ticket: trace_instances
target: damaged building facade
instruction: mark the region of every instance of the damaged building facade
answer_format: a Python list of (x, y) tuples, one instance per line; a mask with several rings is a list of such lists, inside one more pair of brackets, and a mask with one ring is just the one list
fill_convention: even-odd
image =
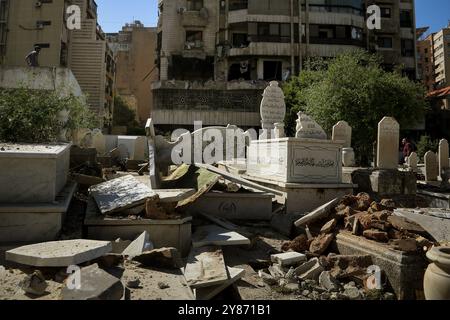
[[(230, 0), (216, 1), (194, 0), (159, 0), (158, 49), (159, 80), (153, 84), (154, 96), (154, 108), (152, 116), (158, 126), (192, 126), (194, 121), (202, 121), (204, 125), (221, 125), (231, 122), (242, 127), (257, 127), (261, 125), (257, 108), (262, 92), (268, 81), (285, 81), (292, 75), (300, 72), (308, 58), (315, 57), (329, 58), (353, 49), (361, 48), (380, 53), (388, 70), (400, 65), (404, 74), (416, 78), (415, 29), (414, 1), (402, 0), (367, 1), (363, 0), (329, 1), (321, 0)], [(375, 3), (381, 8), (382, 29), (368, 31), (365, 19), (366, 7)]]

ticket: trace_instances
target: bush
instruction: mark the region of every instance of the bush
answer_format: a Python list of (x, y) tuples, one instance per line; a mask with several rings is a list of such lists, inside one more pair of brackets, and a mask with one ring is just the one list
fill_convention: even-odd
[[(45, 143), (56, 142), (60, 134), (63, 129), (72, 130), (79, 128), (92, 128), (96, 126), (95, 118), (81, 98), (72, 95), (67, 97), (60, 97), (56, 91), (31, 90), (23, 88), (17, 89), (6, 89), (0, 90), (0, 141), (19, 143)], [(61, 121), (60, 113), (64, 111), (68, 113), (69, 119), (66, 124)]]
[(422, 135), (424, 136), (421, 136), (419, 141), (417, 145), (417, 154), (423, 161), (425, 153), (429, 151), (432, 151), (436, 153), (438, 151), (439, 141), (440, 140), (435, 140), (431, 139), (431, 137), (427, 135)]

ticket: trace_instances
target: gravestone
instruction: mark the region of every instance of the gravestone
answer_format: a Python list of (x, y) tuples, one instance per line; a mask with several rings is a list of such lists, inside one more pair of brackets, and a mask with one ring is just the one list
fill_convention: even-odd
[(131, 160), (146, 160), (147, 142), (147, 141), (146, 137), (140, 136), (119, 136), (118, 139), (118, 146), (122, 145), (127, 148), (128, 154), (128, 159)]
[(337, 141), (343, 141), (344, 143), (344, 147), (346, 148), (350, 148), (351, 146), (352, 134), (352, 129), (346, 121), (340, 121), (333, 127), (332, 136), (332, 140), (336, 142)]
[(377, 167), (380, 169), (397, 169), (399, 160), (399, 147), (400, 127), (398, 123), (394, 118), (390, 117), (385, 117), (378, 123), (378, 132), (377, 155), (378, 153), (377, 162)]
[(429, 151), (425, 154), (424, 158), (425, 164), (425, 180), (428, 181), (437, 181), (438, 173), (438, 169), (437, 158), (435, 153), (431, 151)]
[(449, 160), (448, 162), (449, 156), (449, 145), (447, 140), (446, 139), (442, 139), (439, 144), (439, 152), (438, 157), (439, 155), (439, 171), (438, 175), (442, 178), (445, 173), (449, 168)]
[(327, 136), (325, 132), (318, 123), (306, 114), (302, 112), (298, 112), (298, 117), (296, 131), (296, 138), (306, 139), (310, 139), (327, 140)]
[(272, 81), (268, 87), (264, 90), (263, 97), (260, 107), (260, 111), (262, 122), (262, 127), (263, 131), (262, 136), (269, 138), (273, 137), (271, 132), (275, 127), (275, 123), (284, 123), (286, 112), (285, 96), (282, 90), (279, 86), (277, 81)]
[(416, 172), (418, 171), (418, 158), (417, 153), (413, 152), (412, 152), (408, 158), (407, 160), (407, 164), (411, 171)]
[(100, 129), (94, 129), (92, 132), (92, 146), (97, 149), (97, 154), (102, 155), (104, 155), (106, 152), (106, 139)]

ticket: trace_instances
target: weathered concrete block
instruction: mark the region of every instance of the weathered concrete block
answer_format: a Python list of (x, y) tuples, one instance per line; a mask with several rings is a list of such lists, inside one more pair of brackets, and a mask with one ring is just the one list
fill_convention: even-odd
[(407, 253), (394, 250), (386, 244), (376, 242), (364, 239), (364, 238), (352, 235), (346, 232), (342, 232), (336, 236), (337, 247), (341, 255), (370, 255), (375, 266), (379, 266), (386, 274), (389, 284), (396, 294), (399, 300), (412, 300), (418, 298), (417, 292), (423, 292), (423, 277), (428, 263), (422, 254), (418, 253)]
[(194, 213), (199, 211), (208, 213), (210, 215), (230, 220), (270, 220), (272, 216), (272, 195), (265, 193), (234, 193), (210, 192), (205, 194), (192, 204), (189, 209), (190, 212)]
[(52, 203), (58, 194), (66, 185), (69, 171), (70, 151), (71, 144), (38, 145), (24, 144), (1, 144), (4, 151), (0, 151), (0, 203)]
[(371, 186), (374, 193), (377, 193), (381, 196), (404, 195), (415, 195), (417, 191), (417, 179), (414, 173), (410, 172), (403, 172), (396, 170), (376, 170), (370, 175)]

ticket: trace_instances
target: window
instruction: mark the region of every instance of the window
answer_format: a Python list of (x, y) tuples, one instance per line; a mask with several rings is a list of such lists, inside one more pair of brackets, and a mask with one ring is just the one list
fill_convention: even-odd
[(403, 39), (402, 38), (401, 43), (402, 56), (407, 57), (413, 57), (414, 55), (414, 41), (410, 39)]
[(379, 37), (377, 42), (379, 47), (382, 48), (393, 48), (393, 41), (391, 37)]
[(203, 37), (202, 31), (186, 31), (186, 41), (189, 42), (202, 41)]
[(203, 0), (187, 0), (187, 10), (190, 11), (199, 11), (204, 7), (203, 2)]
[(401, 11), (400, 12), (400, 26), (403, 28), (412, 28), (413, 23), (412, 21), (411, 12), (409, 11), (403, 10)]
[(381, 17), (384, 18), (391, 18), (391, 8), (387, 7), (382, 7), (380, 8), (381, 10)]
[(233, 36), (233, 47), (240, 48), (249, 46), (248, 45), (247, 34), (241, 33), (234, 33)]
[(271, 23), (269, 29), (270, 35), (272, 36), (276, 36), (280, 34), (280, 25), (278, 24)]
[(288, 24), (281, 24), (280, 31), (281, 38), (282, 37), (290, 37), (291, 31), (290, 25)]

